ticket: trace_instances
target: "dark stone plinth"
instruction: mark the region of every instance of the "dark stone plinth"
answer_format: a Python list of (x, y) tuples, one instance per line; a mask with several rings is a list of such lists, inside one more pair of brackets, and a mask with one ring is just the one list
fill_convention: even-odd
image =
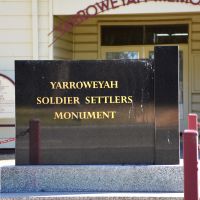
[[(29, 151), (35, 151), (29, 148), (29, 144), (36, 141), (29, 141), (29, 134), (22, 134), (28, 127), (29, 120), (36, 118), (41, 120), (40, 141), (40, 162), (37, 164), (155, 164), (159, 163), (164, 164), (177, 164), (179, 161), (178, 148), (179, 150), (178, 127), (178, 100), (176, 94), (178, 94), (178, 64), (177, 47), (160, 47), (155, 53), (155, 65), (153, 60), (140, 60), (134, 61), (130, 60), (100, 61), (16, 61), (16, 129), (17, 133), (16, 150), (16, 164), (30, 164)], [(169, 70), (164, 69), (165, 77), (162, 73), (162, 67), (159, 59), (164, 59), (163, 49), (168, 52), (168, 56), (164, 62), (164, 66), (170, 65)], [(82, 83), (95, 81), (104, 81), (104, 87), (97, 83), (91, 87)], [(59, 104), (60, 99), (56, 102), (57, 97), (62, 98), (67, 97), (66, 103)], [(59, 82), (64, 85), (54, 88), (50, 82)], [(105, 81), (112, 85), (105, 85)], [(171, 55), (171, 51), (177, 54)], [(165, 98), (169, 97), (169, 103)], [(172, 83), (173, 87), (167, 84)], [(45, 98), (41, 105), (42, 98)], [(161, 123), (163, 118), (164, 124)]]
[(155, 111), (155, 125), (156, 130), (155, 141), (155, 146), (156, 158), (155, 162), (158, 164), (175, 163), (179, 163), (179, 128), (178, 123), (179, 125), (178, 104), (178, 47), (156, 47), (155, 50)]

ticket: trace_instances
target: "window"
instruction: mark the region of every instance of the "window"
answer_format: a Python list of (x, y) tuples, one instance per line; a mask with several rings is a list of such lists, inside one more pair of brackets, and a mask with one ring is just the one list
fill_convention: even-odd
[(156, 25), (134, 26), (108, 26), (106, 25), (101, 27), (101, 45), (104, 46), (112, 46), (131, 45), (135, 45), (156, 44), (169, 44), (188, 43), (188, 35), (189, 37), (188, 29), (188, 25)]
[(102, 46), (112, 46), (129, 45), (138, 45), (143, 43), (143, 26), (102, 26), (101, 31), (101, 40)]
[(114, 59), (139, 59), (139, 53), (137, 52), (107, 52), (106, 55), (106, 59), (111, 59), (109, 60)]
[(171, 44), (184, 43), (188, 43), (188, 26), (186, 25), (160, 25), (158, 26), (146, 26), (145, 29), (145, 44)]

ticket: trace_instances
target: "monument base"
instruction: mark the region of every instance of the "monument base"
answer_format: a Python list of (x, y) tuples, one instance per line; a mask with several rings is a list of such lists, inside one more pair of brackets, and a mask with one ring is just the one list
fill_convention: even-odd
[(138, 193), (142, 192), (149, 193), (183, 193), (183, 166), (181, 165), (129, 165), (64, 165), (58, 165), (56, 166), (13, 166), (1, 167), (1, 193), (24, 193), (53, 192), (80, 193)]

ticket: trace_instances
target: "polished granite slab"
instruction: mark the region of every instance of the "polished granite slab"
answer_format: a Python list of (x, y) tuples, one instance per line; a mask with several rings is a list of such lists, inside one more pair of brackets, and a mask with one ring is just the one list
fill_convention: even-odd
[[(178, 47), (157, 47), (155, 50), (155, 60), (108, 60), (86, 61), (16, 61), (15, 73), (16, 85), (16, 132), (17, 136), (16, 147), (16, 165), (41, 164), (179, 164), (179, 158), (178, 107)], [(40, 133), (40, 161), (37, 163), (31, 163), (29, 153), (34, 150), (30, 148), (30, 144), (35, 143), (29, 138), (29, 133), (23, 134), (28, 128), (30, 119), (39, 119), (41, 124)]]

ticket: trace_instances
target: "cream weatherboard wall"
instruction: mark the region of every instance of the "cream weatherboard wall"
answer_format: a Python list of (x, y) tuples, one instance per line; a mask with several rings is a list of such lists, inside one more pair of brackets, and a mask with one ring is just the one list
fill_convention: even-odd
[[(59, 37), (59, 33), (57, 36), (55, 31), (54, 37), (58, 37), (58, 38), (54, 44), (53, 47), (54, 51), (53, 52), (53, 58), (56, 59), (73, 59), (73, 34), (71, 30), (70, 32), (66, 32), (62, 37)], [(54, 19), (54, 25), (56, 28), (59, 24), (64, 22), (64, 20), (67, 20), (67, 17), (55, 16)]]
[(5, 73), (14, 76), (14, 59), (32, 59), (32, 16), (31, 18), (32, 8), (31, 1), (23, 0), (25, 1), (6, 1), (0, 0), (0, 67), (1, 73)]
[(99, 38), (98, 31), (98, 18), (92, 18), (94, 19), (90, 19), (83, 23), (79, 26), (76, 26), (73, 31), (73, 41), (74, 45), (73, 54), (73, 59), (98, 59), (98, 51), (100, 50), (98, 44), (98, 36)]
[(194, 16), (192, 22), (192, 45), (191, 64), (191, 77), (190, 81), (191, 89), (191, 111), (198, 114), (200, 117), (200, 15), (196, 16)]
[(49, 59), (49, 53), (48, 44), (49, 42), (48, 33), (50, 29), (49, 24), (50, 7), (49, 0), (0, 0), (0, 71), (4, 73), (14, 77), (14, 60), (37, 59)]

